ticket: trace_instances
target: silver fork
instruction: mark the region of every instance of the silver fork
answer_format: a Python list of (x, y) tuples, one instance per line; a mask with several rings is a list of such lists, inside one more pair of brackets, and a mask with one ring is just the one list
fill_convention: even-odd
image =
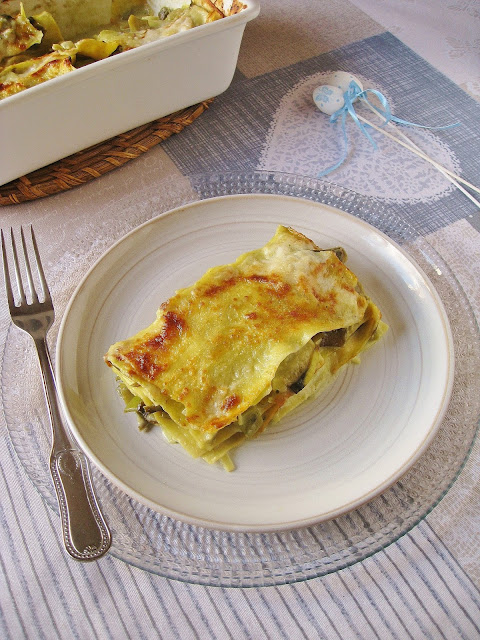
[[(43, 270), (33, 229), (30, 225), (31, 244), (33, 248), (33, 258), (29, 256), (23, 228), (21, 228), (21, 242), (30, 298), (28, 302), (22, 279), (13, 229), (10, 229), (11, 248), (20, 304), (16, 305), (9, 272), (6, 245), (3, 229), (0, 231), (4, 274), (9, 308), (13, 323), (33, 338), (39, 358), (46, 401), (49, 412), (52, 435), (52, 445), (49, 464), (50, 472), (57, 495), (61, 517), (63, 537), (66, 549), (73, 558), (84, 561), (97, 559), (107, 552), (111, 543), (111, 534), (100, 510), (94, 492), (88, 460), (82, 452), (74, 445), (63, 424), (57, 400), (57, 393), (52, 364), (48, 350), (46, 336), (54, 320), (54, 308)], [(30, 261), (35, 264), (42, 291), (40, 300), (35, 287)]]

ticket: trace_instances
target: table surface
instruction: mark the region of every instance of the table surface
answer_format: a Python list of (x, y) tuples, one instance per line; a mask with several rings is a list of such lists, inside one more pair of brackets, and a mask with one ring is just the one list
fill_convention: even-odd
[[(247, 25), (233, 84), (194, 124), (137, 159), (103, 177), (62, 194), (0, 209), (2, 228), (33, 222), (44, 261), (60, 319), (72, 292), (91, 264), (114, 242), (141, 223), (192, 197), (191, 175), (233, 171), (267, 170), (313, 176), (339, 159), (342, 147), (340, 131), (326, 120), (309, 120), (303, 92), (321, 82), (328, 71), (349, 70), (387, 97), (395, 116), (432, 126), (460, 121), (461, 126), (447, 130), (407, 130), (424, 150), (474, 184), (480, 184), (480, 6), (476, 0), (354, 0), (262, 0), (260, 17)], [(243, 588), (185, 583), (145, 571), (109, 555), (94, 563), (78, 563), (67, 557), (62, 548), (58, 515), (43, 498), (12, 441), (3, 411), (0, 435), (0, 569), (0, 634), (2, 638), (114, 638), (289, 638), (398, 638), (480, 638), (480, 447), (477, 439), (458, 477), (446, 496), (421, 522), (395, 542), (366, 559), (328, 575), (293, 584)], [(480, 209), (434, 169), (379, 136), (376, 152), (354, 129), (349, 129), (351, 146), (347, 161), (326, 179), (385, 206), (416, 229), (420, 237), (440, 255), (462, 287), (478, 322), (480, 315)], [(3, 367), (11, 326), (5, 303), (0, 305), (0, 336)], [(467, 384), (477, 385), (479, 371), (472, 371)], [(2, 400), (9, 392), (3, 378)]]

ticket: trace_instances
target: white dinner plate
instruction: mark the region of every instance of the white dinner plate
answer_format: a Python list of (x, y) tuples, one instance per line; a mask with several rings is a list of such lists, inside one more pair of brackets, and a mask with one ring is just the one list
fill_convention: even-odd
[[(448, 405), (454, 373), (453, 344), (445, 310), (432, 284), (411, 258), (385, 235), (354, 216), (325, 205), (293, 197), (272, 195), (234, 195), (197, 202), (161, 215), (133, 230), (103, 255), (82, 280), (68, 306), (60, 328), (57, 349), (57, 378), (61, 399), (71, 430), (86, 453), (108, 478), (128, 494), (157, 511), (192, 524), (228, 530), (269, 531), (304, 526), (334, 517), (357, 507), (382, 492), (410, 468), (431, 442)], [(168, 445), (159, 428), (140, 433), (134, 415), (124, 413), (113, 374), (102, 359), (110, 344), (132, 335), (152, 322), (158, 306), (178, 289), (194, 283), (209, 267), (233, 261), (240, 253), (262, 246), (274, 233), (278, 224), (291, 225), (324, 248), (342, 246), (348, 251), (348, 264), (382, 312), (390, 329), (381, 341), (362, 356), (360, 365), (348, 364), (327, 390), (233, 453), (237, 469), (232, 473), (190, 457), (178, 445)]]

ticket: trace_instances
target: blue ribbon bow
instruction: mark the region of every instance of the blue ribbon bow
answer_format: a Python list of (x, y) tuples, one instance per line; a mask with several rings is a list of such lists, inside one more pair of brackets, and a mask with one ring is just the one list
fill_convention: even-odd
[[(349, 114), (360, 130), (367, 138), (376, 151), (377, 145), (368, 130), (369, 125), (361, 122), (356, 113), (353, 104), (357, 99), (362, 99), (366, 102), (378, 113), (386, 120), (381, 124), (382, 128), (392, 121), (404, 125), (426, 129), (437, 130), (448, 129), (459, 125), (459, 122), (453, 124), (442, 126), (427, 126), (411, 122), (398, 118), (392, 114), (386, 97), (379, 91), (372, 89), (362, 89), (356, 82), (352, 80), (349, 85), (348, 89), (344, 93), (344, 106), (331, 115), (329, 121), (334, 124), (340, 117), (344, 144), (344, 149), (342, 157), (338, 162), (326, 169), (318, 173), (317, 177), (322, 177), (330, 173), (340, 167), (345, 161), (348, 155), (348, 139), (346, 129), (346, 119)], [(381, 107), (372, 104), (368, 98), (369, 94), (376, 96), (380, 103)]]

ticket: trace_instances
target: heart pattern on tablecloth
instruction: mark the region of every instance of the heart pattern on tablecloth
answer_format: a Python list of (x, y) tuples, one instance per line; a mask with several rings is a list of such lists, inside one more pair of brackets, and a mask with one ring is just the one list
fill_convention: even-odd
[[(381, 198), (392, 201), (431, 202), (451, 192), (454, 188), (449, 180), (427, 162), (373, 129), (369, 130), (377, 145), (376, 150), (349, 117), (346, 123), (349, 153), (343, 165), (328, 175), (327, 179), (366, 196)], [(321, 72), (307, 77), (299, 82), (286, 93), (278, 105), (260, 157), (258, 168), (264, 170), (279, 171), (316, 177), (319, 173), (336, 163), (342, 156), (344, 143), (340, 120), (332, 124), (328, 117), (316, 108), (312, 98), (313, 89), (324, 83), (325, 79), (331, 72)], [(459, 163), (454, 153), (441, 139), (436, 131), (402, 126), (400, 130), (412, 140), (422, 151), (453, 172), (459, 174)], [(376, 88), (386, 96), (395, 115), (395, 102), (382, 87), (374, 87), (369, 79), (359, 76), (365, 88)], [(365, 107), (358, 104), (358, 111), (377, 125), (381, 121)], [(419, 123), (433, 126), (439, 123)]]

